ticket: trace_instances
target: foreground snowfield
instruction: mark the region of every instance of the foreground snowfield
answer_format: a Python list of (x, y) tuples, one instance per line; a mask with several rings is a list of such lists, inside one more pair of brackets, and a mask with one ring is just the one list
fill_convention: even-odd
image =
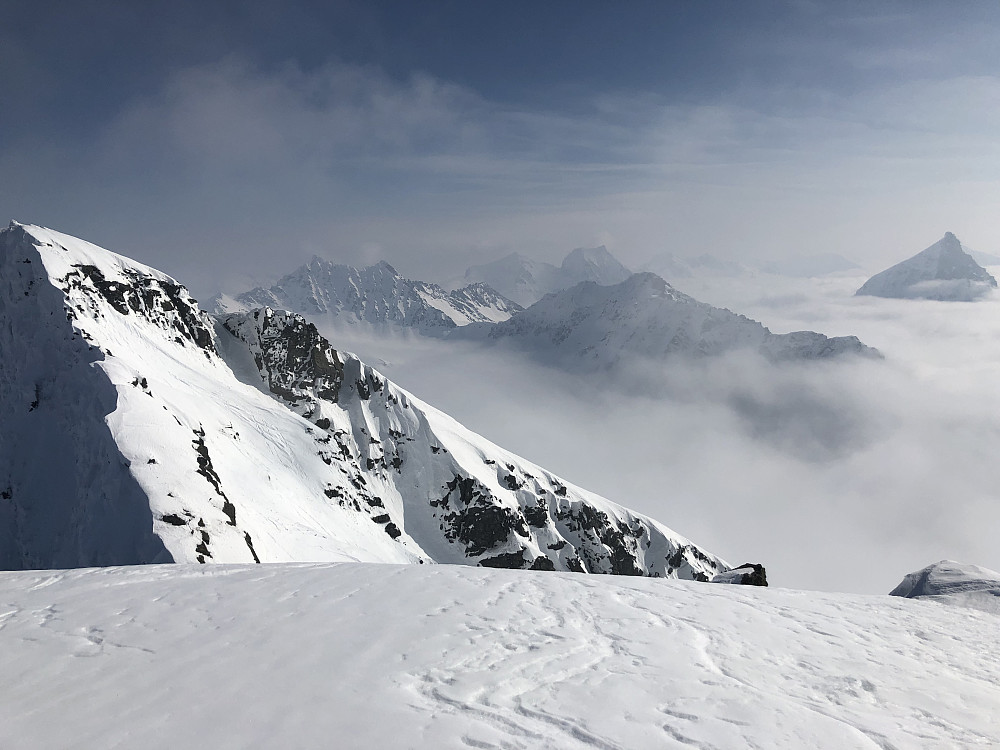
[(99, 748), (265, 747), (382, 748), (842, 748), (995, 747), (1000, 744), (1000, 665), (992, 646), (1000, 641), (1000, 618), (977, 610), (888, 597), (816, 593), (675, 581), (434, 566), (362, 564), (275, 564), (259, 566), (159, 566), (0, 573), (0, 746), (7, 748), (78, 747)]

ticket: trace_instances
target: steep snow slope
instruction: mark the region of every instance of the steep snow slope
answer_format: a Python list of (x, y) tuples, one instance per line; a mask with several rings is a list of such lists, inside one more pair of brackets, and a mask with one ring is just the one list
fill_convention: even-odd
[(743, 348), (756, 350), (773, 359), (812, 359), (851, 354), (879, 356), (876, 351), (864, 345), (854, 337), (828, 337), (807, 331), (775, 335), (757, 321), (700, 302), (678, 291), (654, 274), (640, 273), (615, 286), (599, 286), (593, 283), (584, 283), (565, 291), (549, 295), (531, 307), (494, 326), (470, 326), (462, 332), (466, 337), (497, 341), (503, 340), (528, 350), (541, 359), (577, 369), (601, 369), (631, 362), (638, 357), (658, 359), (673, 355), (703, 356)]
[(941, 240), (912, 257), (875, 275), (865, 282), (856, 294), (898, 298), (921, 298), (948, 301), (969, 301), (979, 298), (997, 286), (996, 279), (984, 269), (966, 252), (954, 234), (948, 232)]
[(1000, 573), (978, 566), (944, 560), (905, 576), (902, 582), (890, 593), (894, 596), (909, 598), (922, 598), (944, 603), (960, 605), (994, 613), (1000, 615)]
[(1000, 743), (1000, 665), (990, 645), (1000, 641), (1000, 618), (986, 613), (891, 597), (832, 594), (644, 579), (600, 578), (464, 568), (344, 564), (201, 567), (173, 566), (0, 574), (0, 735), (6, 750), (61, 747), (113, 748), (256, 747), (588, 749), (681, 748), (828, 748), (835, 750), (997, 747)]
[(391, 383), (352, 356), (335, 351), (301, 316), (264, 310), (226, 315), (216, 326), (171, 278), (80, 240), (42, 228), (14, 225), (0, 236), (0, 357), (5, 364), (0, 392), (5, 428), (0, 453), (4, 545), (0, 549), (0, 565), (6, 568), (68, 566), (171, 560), (182, 562), (321, 560), (466, 563), (499, 567), (708, 578), (727, 566), (661, 525), (578, 488), (475, 435)]
[(502, 320), (521, 308), (483, 283), (472, 284), (451, 293), (436, 285), (404, 278), (386, 262), (359, 269), (314, 257), (310, 263), (285, 276), (269, 289), (256, 288), (232, 298), (221, 294), (216, 298), (213, 311), (219, 313), (242, 311), (264, 307), (288, 310), (311, 316), (326, 316), (350, 323), (365, 323), (380, 327), (395, 327), (413, 329), (425, 334), (438, 335), (447, 330), (473, 322), (494, 322)]

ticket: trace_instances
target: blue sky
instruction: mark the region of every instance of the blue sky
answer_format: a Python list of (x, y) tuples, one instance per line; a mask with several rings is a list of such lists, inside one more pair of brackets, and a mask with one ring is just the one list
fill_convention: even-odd
[(916, 252), (952, 230), (972, 248), (1000, 251), (997, 209), (1000, 196), (1000, 57), (1000, 7), (996, 3), (630, 2), (50, 3), (0, 0), (0, 202), (10, 217), (74, 233), (162, 268), (200, 293), (278, 275), (314, 253), (351, 263), (387, 259), (408, 274), (440, 279), (512, 251), (554, 261), (576, 246), (604, 243), (634, 267), (660, 252), (754, 259), (833, 251), (877, 268)]

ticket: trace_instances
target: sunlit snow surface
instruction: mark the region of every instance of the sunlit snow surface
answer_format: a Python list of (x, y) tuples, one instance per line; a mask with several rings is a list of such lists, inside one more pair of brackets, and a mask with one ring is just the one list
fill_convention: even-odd
[(165, 566), (0, 574), (0, 745), (8, 749), (53, 747), (125, 748), (244, 747), (403, 748), (846, 748), (995, 747), (1000, 743), (1000, 665), (990, 644), (1000, 642), (1000, 619), (982, 611), (882, 596), (830, 594), (646, 579), (626, 579), (464, 568), (365, 564), (277, 564), (261, 566)]

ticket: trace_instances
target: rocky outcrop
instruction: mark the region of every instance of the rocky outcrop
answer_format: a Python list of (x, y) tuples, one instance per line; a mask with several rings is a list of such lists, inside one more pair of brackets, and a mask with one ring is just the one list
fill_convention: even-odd
[(733, 569), (718, 574), (711, 579), (711, 583), (717, 583), (768, 587), (765, 567), (761, 564), (745, 563)]

